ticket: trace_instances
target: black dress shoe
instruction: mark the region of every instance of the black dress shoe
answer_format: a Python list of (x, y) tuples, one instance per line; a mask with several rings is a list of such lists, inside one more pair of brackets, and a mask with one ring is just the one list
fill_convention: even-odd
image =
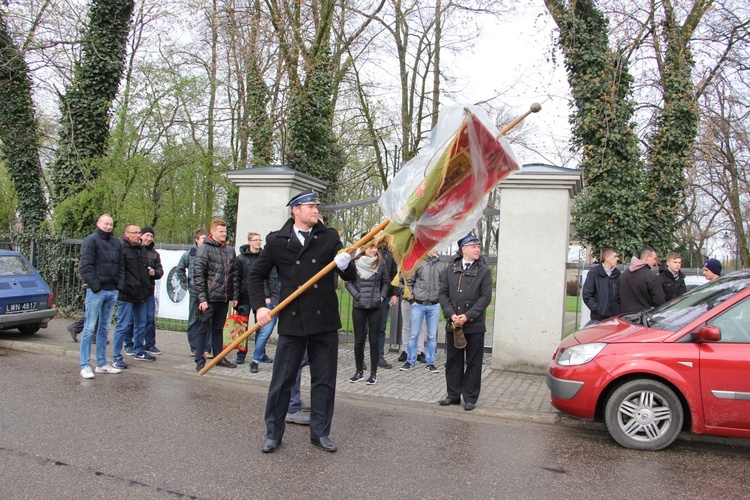
[(219, 366), (230, 368), (235, 368), (238, 366), (234, 363), (229, 361), (225, 358), (223, 358), (216, 364)]
[(196, 368), (195, 366), (196, 371), (200, 371), (204, 368), (206, 363), (205, 359), (202, 359), (196, 363)]
[(472, 411), (475, 407), (475, 405), (476, 404), (467, 402), (467, 403), (464, 404), (464, 409), (467, 411)]
[(315, 437), (311, 437), (311, 443), (319, 447), (327, 452), (334, 452), (338, 450), (335, 444), (328, 436), (323, 436), (318, 438)]
[(276, 451), (281, 444), (281, 440), (266, 439), (262, 446), (262, 453), (272, 453)]
[(407, 358), (407, 353), (404, 351), (403, 350), (397, 360), (399, 362), (405, 362)]
[(438, 401), (438, 404), (442, 406), (456, 405), (460, 404), (460, 400), (453, 400), (448, 397), (445, 398)]

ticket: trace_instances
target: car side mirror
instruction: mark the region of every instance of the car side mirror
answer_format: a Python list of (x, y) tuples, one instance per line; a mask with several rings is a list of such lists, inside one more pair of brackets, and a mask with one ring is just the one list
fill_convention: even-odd
[(693, 334), (695, 339), (701, 342), (717, 342), (721, 340), (721, 333), (719, 328), (715, 326), (704, 326), (699, 329)]

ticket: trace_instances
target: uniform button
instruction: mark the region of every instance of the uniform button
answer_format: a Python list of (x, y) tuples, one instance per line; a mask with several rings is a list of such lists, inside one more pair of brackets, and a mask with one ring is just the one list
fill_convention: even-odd
[(312, 263), (316, 263), (316, 259), (312, 259), (311, 263), (312, 261)]
[(300, 263), (300, 261), (296, 261), (296, 264), (299, 265)]
[(296, 315), (296, 311), (293, 311), (292, 314), (294, 317)]
[(318, 310), (315, 312), (319, 315), (322, 313), (320, 312), (322, 311)]
[(318, 284), (317, 283), (313, 285), (314, 288), (318, 288)]

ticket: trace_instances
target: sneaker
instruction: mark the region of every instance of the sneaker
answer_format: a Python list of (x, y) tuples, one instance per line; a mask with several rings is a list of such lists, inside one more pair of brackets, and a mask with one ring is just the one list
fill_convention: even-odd
[(124, 350), (125, 355), (134, 356), (134, 352), (133, 347), (125, 347)]
[(268, 356), (265, 354), (264, 354), (261, 360), (262, 363), (273, 363), (273, 359)]
[(204, 354), (204, 358), (207, 359), (212, 359), (214, 358), (213, 354), (209, 353), (210, 352), (205, 352)]
[(126, 363), (120, 359), (116, 360), (113, 360), (111, 364), (116, 368), (121, 369), (127, 369), (127, 367), (128, 367)]
[(290, 423), (301, 425), (310, 425), (310, 415), (300, 410), (296, 412), (292, 413), (287, 413), (285, 420), (285, 422)]
[(348, 380), (352, 383), (355, 383), (364, 380), (364, 377), (362, 372), (358, 372)]
[(91, 368), (92, 367), (88, 365), (81, 369), (80, 374), (82, 378), (87, 379), (94, 379), (95, 375)]
[(404, 351), (403, 350), (397, 360), (399, 362), (405, 362), (407, 359), (407, 353)]
[(146, 353), (147, 352), (153, 355), (161, 355), (162, 353), (162, 351), (155, 346), (153, 346), (151, 347), (146, 349)]
[(421, 363), (426, 363), (426, 358), (424, 353), (419, 353), (417, 357), (417, 361)]
[(370, 375), (366, 382), (367, 385), (374, 385), (377, 383), (377, 379), (375, 375)]
[(408, 371), (413, 369), (414, 367), (415, 366), (409, 363), (407, 361), (403, 366), (398, 369), (401, 371)]
[(378, 363), (378, 367), (381, 368), (387, 369), (391, 369), (394, 367), (384, 359), (380, 359)]
[(144, 361), (155, 361), (156, 359), (155, 357), (144, 351), (144, 352), (137, 354), (133, 355), (135, 360)]
[(258, 373), (258, 363), (257, 363), (253, 361), (250, 365), (250, 372), (253, 373)]
[(97, 366), (95, 370), (96, 373), (109, 373), (116, 374), (121, 373), (122, 370), (113, 366), (109, 363), (105, 363), (107, 364), (101, 366)]
[(429, 364), (425, 366), (425, 370), (432, 373), (438, 373), (441, 371), (437, 368), (436, 368), (434, 364)]

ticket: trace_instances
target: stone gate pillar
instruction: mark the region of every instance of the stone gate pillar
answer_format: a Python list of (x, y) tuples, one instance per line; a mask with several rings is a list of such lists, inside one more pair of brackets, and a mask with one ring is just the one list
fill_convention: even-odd
[(278, 230), (290, 216), (290, 209), (286, 205), (293, 195), (305, 189), (312, 188), (319, 192), (323, 190), (327, 184), (323, 181), (308, 175), (296, 171), (284, 166), (274, 165), (274, 166), (251, 168), (227, 172), (226, 175), (239, 189), (238, 207), (235, 244), (237, 251), (242, 244), (247, 244), (247, 234), (252, 231), (261, 234), (265, 244), (265, 238), (272, 231)]
[(498, 254), (492, 363), (493, 369), (534, 373), (544, 373), (554, 350), (561, 339), (564, 320), (566, 271), (570, 226), (570, 205), (572, 197), (581, 191), (580, 173), (576, 170), (530, 163), (501, 183)]

